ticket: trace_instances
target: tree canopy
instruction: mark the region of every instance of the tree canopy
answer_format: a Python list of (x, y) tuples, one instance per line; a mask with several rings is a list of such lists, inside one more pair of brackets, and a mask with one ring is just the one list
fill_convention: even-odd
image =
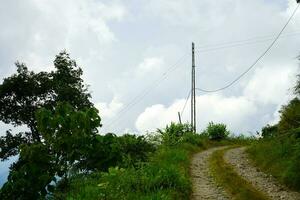
[(90, 100), (90, 93), (88, 93), (87, 88), (83, 83), (82, 77), (82, 69), (77, 66), (75, 61), (70, 59), (69, 55), (65, 51), (56, 56), (54, 63), (55, 70), (50, 72), (41, 72), (37, 73), (28, 70), (25, 64), (20, 63), (16, 63), (17, 68), (17, 72), (4, 80), (0, 87), (0, 121), (11, 124), (15, 126), (27, 126), (30, 131), (18, 133), (13, 133), (12, 130), (8, 130), (5, 136), (0, 137), (0, 158), (3, 160), (15, 155), (19, 156), (19, 160), (11, 165), (8, 180), (3, 186), (0, 191), (0, 199), (39, 199), (44, 197), (53, 190), (54, 186), (57, 182), (57, 178), (63, 180), (67, 179), (70, 172), (86, 160), (87, 156), (92, 149), (96, 139), (96, 135), (100, 126), (101, 119), (98, 114), (98, 111)]
[(11, 76), (4, 79), (3, 83), (0, 86), (0, 119), (2, 122), (16, 126), (24, 125), (28, 127), (30, 131), (23, 133), (19, 133), (13, 137), (10, 130), (5, 137), (0, 137), (0, 144), (5, 144), (4, 148), (0, 148), (0, 159), (6, 159), (11, 156), (17, 155), (20, 144), (26, 143), (28, 144), (36, 142), (40, 142), (43, 138), (37, 129), (37, 121), (35, 117), (36, 111), (41, 108), (46, 108), (50, 110), (54, 109), (58, 102), (67, 102), (76, 109), (88, 108), (93, 107), (90, 97), (81, 77), (82, 73), (82, 69), (76, 65), (76, 62), (70, 58), (66, 52), (61, 52), (56, 58), (54, 62), (55, 71), (34, 73), (33, 71), (29, 71), (25, 64), (16, 62), (17, 72)]

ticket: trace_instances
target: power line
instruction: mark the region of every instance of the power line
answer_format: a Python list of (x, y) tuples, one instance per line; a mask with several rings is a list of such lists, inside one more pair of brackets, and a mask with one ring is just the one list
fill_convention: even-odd
[(187, 105), (187, 103), (189, 99), (191, 94), (191, 90), (190, 90), (187, 97), (183, 108), (180, 113), (181, 115), (182, 117), (183, 115), (183, 114)]
[[(234, 48), (234, 45), (242, 45), (253, 44), (268, 41), (273, 39), (276, 38), (276, 35), (268, 35), (264, 36), (259, 36), (242, 40), (233, 41), (229, 42), (225, 42), (216, 44), (211, 44), (199, 46), (200, 51), (203, 52), (213, 50), (220, 48), (224, 48), (231, 47), (232, 44)], [(279, 37), (282, 38), (291, 37), (299, 35), (299, 30), (285, 34), (283, 34)]]
[(106, 127), (107, 130), (109, 128), (114, 124), (126, 113), (134, 106), (138, 103), (146, 96), (163, 81), (167, 78), (169, 74), (176, 70), (177, 68), (181, 66), (180, 64), (185, 61), (189, 53), (186, 53), (173, 65), (159, 78), (152, 82), (149, 87), (145, 89), (128, 103), (117, 115), (116, 117), (111, 120), (110, 121)]
[(256, 65), (271, 49), (278, 40), (290, 22), (296, 13), (298, 9), (300, 4), (298, 4), (296, 8), (288, 20), (279, 33), (272, 43), (269, 46), (262, 54), (262, 55), (258, 57), (252, 65), (245, 71), (241, 74), (235, 79), (231, 82), (225, 86), (217, 89), (211, 90), (204, 89), (198, 88), (195, 89), (202, 92), (211, 93), (221, 91), (226, 89), (230, 87), (240, 80), (243, 76), (247, 74), (252, 68), (256, 66)]
[[(207, 52), (220, 50), (225, 49), (238, 47), (243, 46), (257, 44), (264, 43), (268, 41), (272, 41), (272, 40), (274, 37), (267, 39), (252, 41), (253, 42), (245, 40), (245, 42), (243, 43), (239, 42), (235, 42), (229, 43), (226, 45), (220, 45), (218, 48), (218, 45), (212, 45), (212, 47), (210, 48), (202, 48), (202, 50), (197, 51), (203, 53)], [(300, 35), (300, 33), (293, 33), (288, 35), (282, 36), (279, 38), (283, 38), (294, 37)]]

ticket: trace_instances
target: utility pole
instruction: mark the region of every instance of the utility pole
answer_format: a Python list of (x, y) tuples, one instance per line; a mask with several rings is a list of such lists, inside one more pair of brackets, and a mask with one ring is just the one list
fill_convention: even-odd
[(195, 133), (196, 131), (196, 97), (195, 88), (196, 84), (195, 71), (195, 54), (194, 56), (195, 46), (193, 42), (192, 45), (192, 70), (191, 87), (192, 87), (191, 92), (191, 123), (192, 129)]
[(179, 111), (178, 113), (179, 123), (182, 124), (181, 115)]

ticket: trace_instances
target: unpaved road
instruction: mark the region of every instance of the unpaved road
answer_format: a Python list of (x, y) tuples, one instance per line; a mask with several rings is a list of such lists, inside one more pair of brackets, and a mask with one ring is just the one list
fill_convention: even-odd
[(191, 167), (191, 174), (192, 178), (193, 186), (192, 200), (225, 200), (229, 199), (227, 196), (226, 192), (220, 187), (215, 182), (210, 172), (209, 167), (209, 159), (213, 152), (226, 148), (227, 147), (218, 147), (216, 148), (212, 148), (194, 155), (192, 160)]
[(243, 178), (252, 184), (255, 188), (268, 195), (271, 199), (278, 200), (300, 200), (300, 194), (296, 192), (292, 192), (285, 187), (281, 185), (272, 177), (262, 172), (257, 168), (253, 166), (249, 160), (245, 151), (246, 149), (245, 147), (239, 148), (231, 149), (226, 152), (224, 156), (225, 161), (233, 166), (234, 170)]

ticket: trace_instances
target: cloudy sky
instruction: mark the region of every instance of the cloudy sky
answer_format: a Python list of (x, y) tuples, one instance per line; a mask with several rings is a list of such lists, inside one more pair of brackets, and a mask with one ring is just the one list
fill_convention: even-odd
[[(11, 0), (0, 2), (0, 79), (7, 77), (16, 71), (14, 61), (25, 62), (30, 69), (37, 71), (53, 69), (53, 61), (56, 55), (65, 48), (83, 69), (85, 82), (90, 85), (92, 100), (99, 109), (103, 124), (102, 133), (110, 131), (121, 133), (127, 132), (142, 133), (164, 126), (171, 121), (177, 121), (177, 112), (182, 110), (187, 95), (190, 89), (191, 59), (191, 41), (196, 43), (196, 69), (197, 87), (208, 89), (218, 88), (228, 83), (249, 67), (266, 48), (284, 25), (296, 6), (296, 0), (224, 0), (220, 1), (204, 0), (47, 0)], [(213, 94), (197, 93), (197, 120), (199, 131), (205, 127), (209, 121), (226, 123), (233, 133), (253, 133), (267, 123), (274, 123), (278, 118), (278, 109), (293, 95), (290, 89), (293, 86), (299, 63), (296, 58), (300, 53), (300, 11), (299, 11), (278, 42), (266, 57), (238, 83), (227, 90)], [(183, 121), (189, 121), (189, 103), (183, 115)], [(7, 125), (1, 124), (2, 130), (0, 135), (4, 135)]]

